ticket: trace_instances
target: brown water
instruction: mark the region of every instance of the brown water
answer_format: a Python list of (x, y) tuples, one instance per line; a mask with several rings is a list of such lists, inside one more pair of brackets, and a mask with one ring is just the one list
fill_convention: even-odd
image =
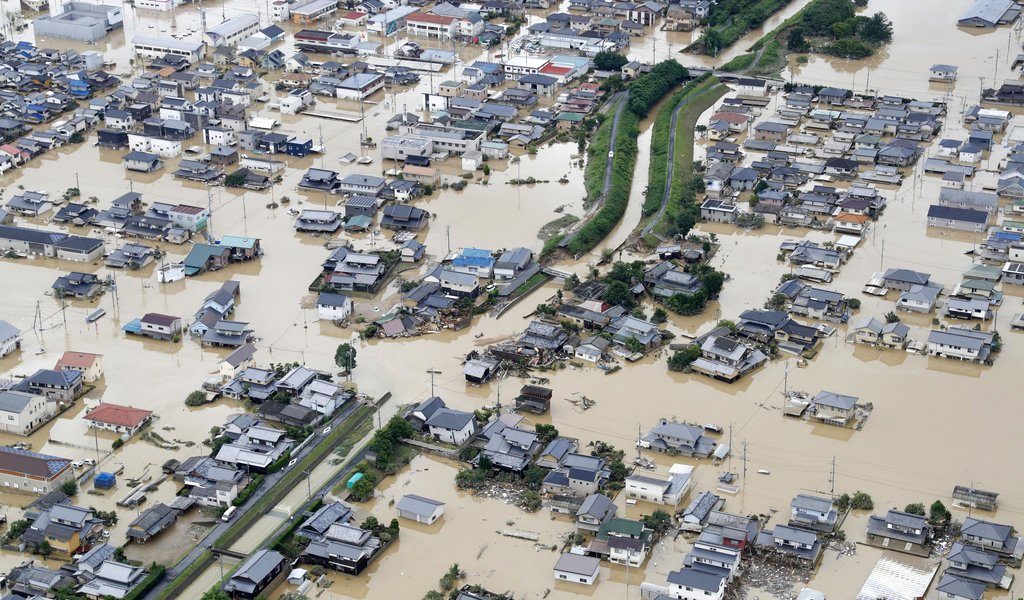
[[(731, 387), (699, 376), (668, 373), (663, 356), (649, 357), (609, 377), (590, 367), (547, 374), (556, 393), (551, 413), (541, 419), (585, 443), (599, 438), (629, 450), (637, 432), (663, 416), (731, 426), (735, 455), (727, 467), (741, 472), (740, 447), (747, 442), (747, 478), (725, 509), (738, 512), (786, 511), (790, 497), (803, 490), (831, 491), (831, 463), (836, 458), (835, 491), (868, 490), (879, 509), (938, 498), (947, 502), (954, 484), (971, 483), (1001, 493), (996, 519), (1024, 527), (1024, 486), (1011, 465), (1021, 450), (1012, 387), (1020, 378), (1011, 374), (1024, 357), (1019, 334), (1007, 332), (1005, 322), (1022, 307), (1020, 290), (1007, 290), (998, 328), (1007, 345), (993, 368), (845, 345), (842, 327), (806, 369), (781, 359)], [(336, 344), (355, 334), (318, 321), (300, 303), (327, 253), (321, 239), (295, 234), (286, 211), (265, 208), (271, 195), (216, 189), (212, 196), (214, 233), (259, 236), (267, 253), (262, 260), (161, 287), (151, 269), (117, 273), (117, 304), (109, 293), (96, 302), (70, 302), (64, 322), (59, 303), (45, 294), (55, 277), (72, 269), (106, 274), (105, 267), (41, 260), (0, 260), (1, 317), (25, 330), (25, 351), (0, 360), (2, 375), (23, 375), (53, 364), (65, 348), (105, 355), (105, 386), (29, 438), (34, 450), (80, 459), (108, 449), (113, 437), (88, 433), (79, 418), (86, 403), (105, 401), (148, 408), (160, 415), (153, 429), (165, 438), (201, 443), (211, 428), (242, 407), (226, 400), (198, 409), (185, 408), (183, 398), (213, 372), (225, 352), (202, 349), (188, 338), (179, 345), (125, 338), (119, 326), (151, 310), (189, 318), (205, 296), (230, 277), (241, 282), (242, 298), (235, 318), (250, 321), (258, 334), (259, 362), (299, 361), (330, 371)], [(586, 595), (604, 599), (625, 596), (625, 570), (604, 568), (600, 585), (591, 590), (564, 588), (550, 580), (555, 554), (493, 533), (509, 520), (554, 544), (570, 523), (458, 493), (453, 486), (454, 465), (420, 457), (382, 489), (383, 498), (363, 509), (380, 517), (393, 515), (387, 501), (410, 490), (448, 502), (448, 515), (438, 527), (421, 529), (404, 523), (403, 539), (358, 579), (337, 576), (329, 593), (339, 598), (418, 597), (431, 588), (450, 563), (458, 560), (473, 581), (528, 597)], [(581, 215), (582, 175), (571, 165), (575, 144), (559, 144), (493, 170), (488, 187), (474, 183), (461, 193), (446, 191), (419, 202), (437, 216), (423, 236), (433, 261), (459, 246), (498, 248), (521, 244), (538, 250), (537, 228), (558, 216), (554, 208)], [(558, 288), (549, 283), (497, 321), (484, 316), (470, 329), (411, 340), (360, 342), (355, 381), (371, 395), (394, 392), (385, 415), (430, 393), (429, 368), (436, 369), (435, 390), (453, 407), (471, 409), (497, 400), (497, 385), (468, 386), (460, 371), (465, 353), (523, 329), (525, 315)], [(970, 102), (979, 74), (992, 78), (989, 57), (999, 47), (1001, 77), (1006, 76), (1006, 28), (981, 36), (953, 29), (951, 22), (961, 3), (939, 0), (936, 9), (922, 13), (910, 3), (872, 2), (867, 11), (885, 10), (896, 24), (895, 42), (861, 69), (871, 64), (871, 87), (895, 93), (942, 94), (927, 83), (927, 67), (936, 61), (960, 65), (962, 74), (954, 92)], [(909, 180), (892, 199), (879, 228), (869, 235), (831, 287), (862, 298), (861, 314), (879, 316), (892, 309), (894, 298), (861, 297), (859, 289), (874, 270), (897, 266), (925, 270), (950, 288), (970, 261), (973, 237), (927, 233), (924, 212), (939, 190), (935, 178), (923, 178), (916, 191)], [(206, 204), (206, 190), (161, 174), (125, 176), (119, 153), (86, 146), (47, 155), (0, 180), (5, 188), (47, 189), (56, 196), (78, 180), (84, 197), (98, 196), (101, 208), (131, 185), (145, 200)], [(832, 234), (772, 229), (744, 233), (725, 226), (701, 226), (719, 237), (722, 246), (713, 263), (731, 275), (719, 303), (697, 317), (670, 319), (672, 331), (692, 333), (763, 302), (788, 267), (774, 259), (782, 239), (832, 240)], [(297, 203), (323, 204), (324, 198), (294, 189), (305, 168), (319, 164), (343, 172), (377, 172), (382, 165), (340, 167), (336, 158), (356, 148), (363, 125), (277, 115), (286, 131), (324, 138), (326, 156), (292, 161), (274, 196), (289, 195)], [(784, 419), (779, 409), (787, 362), (791, 389), (840, 391), (874, 403), (876, 409), (861, 432)], [(858, 548), (858, 555), (837, 560), (830, 551), (811, 585), (842, 598), (858, 588), (877, 558), (875, 549)], [(114, 454), (105, 471), (123, 463), (126, 476), (156, 475), (163, 461), (205, 452), (202, 446), (167, 451), (136, 438)], [(643, 124), (632, 201), (620, 226), (599, 248), (616, 248), (636, 224), (646, 183), (650, 132)], [(367, 107), (366, 130), (375, 140), (384, 136), (384, 121), (404, 104), (412, 111), (431, 84), (427, 77), (417, 86)], [(128, 69), (124, 39), (137, 30), (153, 34), (171, 25), (172, 16), (128, 10), (127, 30), (90, 49), (109, 50)], [(174, 561), (198, 530), (182, 522), (145, 548), (129, 547), (129, 557)], [(678, 568), (688, 545), (683, 539), (660, 546), (642, 574), (632, 571), (630, 598), (643, 578), (662, 583), (668, 571)], [(250, 551), (306, 497), (302, 484), (234, 546)], [(846, 85), (852, 64), (814, 57), (794, 73), (797, 80)], [(631, 54), (640, 58), (681, 47), (687, 34), (657, 33), (654, 41), (634, 44)], [(82, 494), (78, 503), (108, 510), (129, 491), (122, 476), (118, 489), (100, 495)], [(695, 472), (697, 489), (713, 489), (720, 468), (701, 463)], [(215, 564), (181, 597), (194, 598), (220, 576)], [(119, 544), (136, 511), (122, 510), (110, 540)], [(199, 23), (195, 7), (175, 12), (177, 30)], [(9, 517), (30, 498), (0, 494)], [(915, 338), (925, 337), (930, 318), (907, 318)], [(503, 182), (520, 175), (552, 182), (517, 188)], [(310, 475), (312, 487), (327, 480), (335, 469), (324, 463)], [(567, 400), (581, 392), (598, 403), (584, 412)], [(165, 481), (149, 500), (170, 501), (176, 487)], [(848, 538), (862, 540), (863, 517), (847, 522)], [(84, 317), (99, 305), (109, 314), (94, 325), (85, 325)], [(3, 551), (0, 570), (16, 565), (24, 557)], [(38, 300), (46, 330), (30, 332)], [(353, 237), (360, 246), (384, 247), (390, 241)], [(228, 2), (228, 16), (259, 3)], [(359, 105), (327, 100), (325, 106), (356, 111)], [(505, 403), (520, 382), (502, 384)], [(172, 258), (180, 258), (188, 247), (167, 246)], [(482, 54), (478, 49), (461, 49), (462, 61)], [(653, 506), (623, 507), (635, 517)], [(444, 166), (446, 177), (458, 177), (458, 165)], [(950, 119), (948, 134), (960, 134), (960, 125)], [(0, 443), (23, 441), (20, 437), (0, 435)], [(663, 472), (672, 461), (657, 456)], [(798, 9), (796, 1), (777, 20)], [(360, 302), (362, 311), (380, 300)]]

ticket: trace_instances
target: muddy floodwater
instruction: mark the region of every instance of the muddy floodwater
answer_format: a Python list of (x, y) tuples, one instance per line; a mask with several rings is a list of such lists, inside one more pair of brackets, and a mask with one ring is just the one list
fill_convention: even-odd
[[(52, 152), (0, 178), (4, 203), (20, 188), (60, 194), (73, 185), (102, 208), (131, 188), (145, 200), (212, 206), (212, 233), (260, 237), (264, 258), (166, 285), (157, 284), (153, 266), (137, 271), (111, 271), (100, 264), (0, 259), (0, 316), (25, 331), (23, 350), (0, 360), (0, 377), (13, 378), (51, 367), (66, 349), (103, 354), (105, 378), (71, 409), (27, 438), (0, 433), (0, 443), (28, 442), (35, 451), (76, 459), (102, 457), (102, 470), (124, 469), (114, 490), (98, 492), (86, 481), (77, 503), (119, 513), (110, 540), (119, 545), (137, 511), (118, 508), (115, 502), (129, 493), (128, 479), (157, 481), (164, 461), (210, 452), (202, 443), (212, 428), (245, 408), (230, 399), (191, 409), (182, 400), (216, 370), (226, 351), (203, 349), (191, 338), (174, 343), (126, 337), (120, 326), (150, 311), (191, 319), (204, 297), (230, 278), (241, 283), (241, 300), (234, 317), (256, 330), (259, 364), (296, 361), (331, 372), (336, 344), (349, 340), (359, 348), (354, 380), (361, 391), (376, 397), (392, 392), (381, 417), (429, 395), (433, 369), (435, 392), (454, 408), (472, 409), (498, 401), (498, 384), (467, 385), (460, 366), (466, 354), (521, 331), (534, 307), (556, 293), (558, 285), (547, 283), (499, 319), (479, 317), (471, 328), (413, 339), (360, 341), (355, 331), (320, 322), (303, 301), (329, 252), (321, 238), (294, 233), (287, 207), (335, 206), (339, 198), (296, 189), (304, 170), (317, 165), (344, 173), (377, 173), (395, 166), (378, 159), (367, 167), (339, 164), (339, 157), (359, 150), (359, 135), (382, 139), (386, 120), (401, 110), (419, 112), (423, 94), (454, 73), (444, 73), (375, 97), (365, 104), (320, 99), (325, 108), (366, 113), (359, 124), (280, 114), (282, 132), (323, 140), (324, 156), (289, 160), (289, 168), (271, 192), (247, 193), (180, 183), (172, 178), (173, 163), (157, 174), (124, 174), (119, 153), (87, 144)], [(713, 489), (722, 469), (740, 473), (740, 493), (726, 498), (725, 511), (785, 515), (794, 494), (867, 491), (879, 510), (941, 499), (949, 506), (953, 485), (968, 484), (999, 492), (999, 508), (990, 518), (1024, 529), (1024, 478), (1019, 477), (1021, 367), (1024, 363), (1024, 335), (1007, 329), (1011, 315), (1022, 310), (1022, 291), (1008, 286), (995, 328), (1006, 343), (991, 368), (846, 344), (843, 325), (805, 368), (784, 357), (732, 385), (666, 370), (666, 354), (650, 356), (609, 376), (594, 368), (569, 368), (545, 374), (555, 392), (550, 413), (530, 421), (550, 423), (582, 445), (601, 439), (633, 454), (636, 435), (662, 417), (721, 425), (734, 453), (724, 465), (654, 456), (663, 474), (675, 462), (694, 464), (695, 491)], [(685, 538), (660, 542), (643, 569), (602, 566), (600, 585), (585, 590), (552, 581), (551, 569), (558, 554), (496, 532), (509, 528), (534, 531), (544, 545), (558, 545), (572, 523), (544, 512), (529, 514), (499, 499), (473, 497), (455, 489), (456, 464), (422, 456), (380, 486), (377, 499), (356, 509), (382, 519), (394, 517), (392, 501), (409, 492), (446, 501), (446, 517), (433, 527), (403, 523), (402, 538), (358, 578), (333, 574), (325, 598), (422, 598), (454, 561), (467, 571), (467, 581), (525, 598), (637, 598), (642, 580), (662, 584), (690, 547)], [(817, 56), (784, 72), (786, 79), (931, 98), (950, 97), (950, 113), (943, 136), (963, 136), (960, 113), (977, 99), (980, 83), (1010, 77), (1009, 61), (1021, 44), (1016, 29), (977, 32), (955, 29), (953, 21), (965, 4), (958, 0), (909, 1), (871, 0), (866, 12), (885, 11), (895, 23), (894, 42), (875, 57), (857, 63)], [(541, 248), (538, 229), (565, 214), (583, 215), (583, 182), (576, 143), (558, 143), (495, 165), (486, 186), (477, 175), (462, 192), (443, 190), (416, 203), (435, 215), (419, 239), (428, 245), (428, 264), (463, 246)], [(940, 189), (938, 178), (915, 173), (899, 188), (883, 188), (889, 207), (829, 287), (861, 299), (860, 315), (880, 317), (895, 308), (895, 297), (866, 297), (859, 292), (872, 273), (892, 266), (926, 271), (950, 290), (968, 265), (979, 236), (927, 231), (925, 213)], [(789, 266), (775, 259), (781, 241), (835, 241), (834, 234), (772, 228), (743, 233), (730, 226), (700, 225), (699, 232), (715, 234), (721, 247), (711, 263), (730, 275), (720, 299), (698, 317), (669, 317), (672, 332), (691, 335), (763, 303)], [(785, 386), (814, 393), (825, 388), (875, 404), (866, 426), (858, 431), (782, 418), (782, 392)], [(129, 73), (127, 41), (137, 33), (166, 35), (199, 27), (199, 8), (188, 6), (166, 15), (128, 8), (125, 30), (92, 47), (47, 39), (46, 45), (103, 51), (118, 63), (114, 73)], [(114, 436), (89, 432), (80, 416), (100, 400), (150, 409), (159, 416), (150, 429), (165, 441), (135, 438), (108, 456)], [(809, 585), (840, 599), (854, 596), (882, 551), (860, 545), (854, 557), (828, 552)], [(627, 213), (608, 239), (580, 261), (558, 266), (584, 273), (604, 249), (618, 249), (638, 223), (649, 163), (650, 118), (641, 124), (638, 163)], [(233, 545), (233, 550), (251, 552), (339, 467), (324, 462)], [(127, 548), (129, 558), (173, 564), (215, 519), (194, 511), (151, 544)], [(116, 276), (117, 290), (94, 301), (60, 302), (48, 294), (54, 278), (71, 270)], [(657, 32), (633, 45), (629, 55), (644, 60), (677, 55), (684, 64), (708, 64), (710, 59), (677, 54), (696, 34)], [(267, 18), (263, 2), (232, 1), (206, 8), (209, 23), (249, 10)], [(203, 572), (181, 598), (197, 598), (235, 564), (228, 559)], [(957, 64), (961, 75), (953, 89), (926, 81), (932, 63)], [(394, 284), (374, 298), (357, 300), (363, 314), (389, 310)], [(386, 236), (338, 234), (361, 248), (394, 248)], [(848, 540), (863, 541), (867, 514), (853, 514), (845, 524)], [(0, 502), (12, 520), (32, 498), (3, 493)], [(148, 495), (148, 503), (172, 501), (178, 485), (166, 480)], [(497, 51), (458, 46), (459, 68)], [(925, 339), (931, 317), (905, 317), (913, 339)], [(619, 498), (620, 514), (636, 518), (657, 508), (643, 503), (629, 507)], [(28, 557), (0, 550), (0, 570), (7, 571)], [(773, 28), (806, 3), (796, 0), (764, 25)], [(461, 171), (454, 159), (441, 166), (446, 181), (460, 180)], [(754, 31), (721, 57), (725, 61), (758, 38)], [(500, 387), (505, 405), (522, 382), (508, 379)], [(169, 260), (181, 260), (189, 246), (164, 245)], [(572, 401), (582, 394), (597, 403), (585, 412)], [(84, 317), (100, 306), (108, 315), (89, 325)], [(529, 177), (548, 183), (510, 186), (508, 180)], [(291, 202), (276, 209), (267, 206), (285, 195)], [(992, 183), (996, 173), (984, 172), (978, 181)]]

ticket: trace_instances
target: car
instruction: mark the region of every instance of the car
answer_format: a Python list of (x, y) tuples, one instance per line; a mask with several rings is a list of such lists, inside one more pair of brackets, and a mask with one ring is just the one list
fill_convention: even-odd
[(608, 158), (610, 159), (614, 157), (614, 153), (613, 151), (609, 151), (608, 154)]

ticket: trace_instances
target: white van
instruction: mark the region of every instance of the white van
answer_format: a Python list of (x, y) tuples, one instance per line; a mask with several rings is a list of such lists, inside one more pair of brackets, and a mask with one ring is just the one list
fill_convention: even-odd
[(221, 517), (222, 522), (227, 522), (231, 520), (237, 509), (237, 506), (231, 506), (225, 511)]

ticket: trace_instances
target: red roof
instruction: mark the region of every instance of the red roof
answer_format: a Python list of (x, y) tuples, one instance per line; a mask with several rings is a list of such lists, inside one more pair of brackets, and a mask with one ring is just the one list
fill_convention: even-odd
[(84, 418), (92, 421), (132, 428), (139, 426), (152, 415), (152, 411), (137, 408), (106, 403), (102, 403), (95, 408), (87, 413)]
[(572, 68), (555, 65), (549, 63), (540, 69), (539, 70), (540, 73), (552, 75), (565, 75), (571, 72)]
[(457, 20), (453, 17), (452, 17), (427, 13), (413, 13), (405, 17), (406, 22), (412, 21), (417, 22), (429, 23), (447, 25), (452, 23)]
[(749, 120), (749, 116), (739, 113), (725, 111), (721, 111), (716, 113), (711, 117), (711, 121), (722, 120), (730, 123), (741, 124), (745, 123)]
[(204, 210), (203, 208), (184, 204), (179, 204), (172, 209), (172, 212), (180, 213), (185, 214), (201, 214)]
[(367, 13), (359, 11), (348, 11), (342, 14), (341, 14), (339, 18), (345, 20), (357, 20), (367, 16)]
[(87, 369), (92, 367), (95, 362), (101, 355), (97, 354), (67, 351), (62, 356), (55, 365), (55, 370), (61, 370), (65, 368), (74, 368)]

